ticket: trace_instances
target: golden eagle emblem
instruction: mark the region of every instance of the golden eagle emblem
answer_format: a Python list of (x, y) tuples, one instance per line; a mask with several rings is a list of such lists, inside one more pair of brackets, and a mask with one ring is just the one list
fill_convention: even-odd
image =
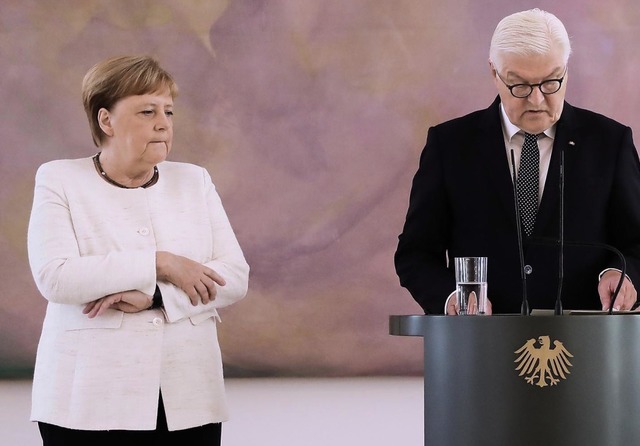
[(518, 357), (514, 362), (518, 363), (515, 371), (520, 371), (519, 376), (525, 376), (525, 380), (530, 384), (545, 387), (549, 385), (557, 385), (560, 379), (566, 379), (570, 373), (569, 369), (572, 365), (569, 359), (574, 356), (564, 347), (562, 342), (556, 340), (552, 349), (549, 336), (538, 336), (537, 341), (541, 346), (536, 347), (536, 339), (534, 338), (529, 339), (524, 345), (514, 352)]

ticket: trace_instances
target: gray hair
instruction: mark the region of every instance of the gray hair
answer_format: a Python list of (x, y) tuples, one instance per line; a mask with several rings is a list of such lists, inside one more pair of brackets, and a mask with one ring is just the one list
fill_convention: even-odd
[(564, 63), (567, 64), (571, 51), (571, 46), (568, 34), (562, 22), (553, 14), (536, 8), (526, 11), (515, 13), (504, 18), (499, 22), (492, 37), (489, 57), (494, 66), (500, 61), (500, 56), (507, 53), (525, 56), (532, 55), (545, 55), (550, 53), (555, 47), (559, 47), (562, 52)]

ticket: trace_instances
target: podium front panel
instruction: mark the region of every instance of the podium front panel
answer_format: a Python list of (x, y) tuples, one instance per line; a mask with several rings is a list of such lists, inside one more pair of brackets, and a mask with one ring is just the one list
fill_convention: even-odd
[(610, 446), (640, 444), (640, 423), (634, 419), (640, 412), (640, 348), (635, 341), (640, 338), (640, 317), (633, 315), (582, 315), (578, 316), (473, 316), (457, 317), (435, 316), (391, 316), (390, 334), (424, 336), (425, 430), (425, 445), (483, 446), (516, 445)]

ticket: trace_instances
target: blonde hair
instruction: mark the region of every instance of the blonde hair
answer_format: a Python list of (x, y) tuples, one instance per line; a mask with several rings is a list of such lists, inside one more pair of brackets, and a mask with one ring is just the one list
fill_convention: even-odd
[(526, 56), (531, 55), (547, 55), (556, 47), (560, 48), (565, 65), (567, 64), (571, 51), (570, 39), (562, 22), (553, 14), (537, 8), (516, 13), (503, 18), (498, 24), (492, 37), (490, 49), (490, 60), (496, 68), (502, 54), (509, 53)]
[(168, 89), (173, 99), (176, 97), (178, 90), (177, 86), (170, 74), (160, 67), (159, 63), (154, 58), (147, 56), (121, 56), (104, 60), (92, 67), (85, 75), (82, 84), (82, 99), (85, 111), (88, 118), (94, 144), (99, 147), (103, 143), (106, 136), (98, 124), (98, 113), (101, 108), (109, 110), (120, 100), (128, 96), (139, 95), (157, 92)]

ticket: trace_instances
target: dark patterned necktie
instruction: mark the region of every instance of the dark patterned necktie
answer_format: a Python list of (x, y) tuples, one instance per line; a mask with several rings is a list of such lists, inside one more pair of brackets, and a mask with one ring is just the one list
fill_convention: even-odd
[(539, 151), (537, 141), (538, 135), (525, 133), (525, 137), (520, 160), (517, 181), (517, 192), (521, 219), (524, 230), (527, 236), (531, 235), (535, 224), (538, 206), (539, 184)]

